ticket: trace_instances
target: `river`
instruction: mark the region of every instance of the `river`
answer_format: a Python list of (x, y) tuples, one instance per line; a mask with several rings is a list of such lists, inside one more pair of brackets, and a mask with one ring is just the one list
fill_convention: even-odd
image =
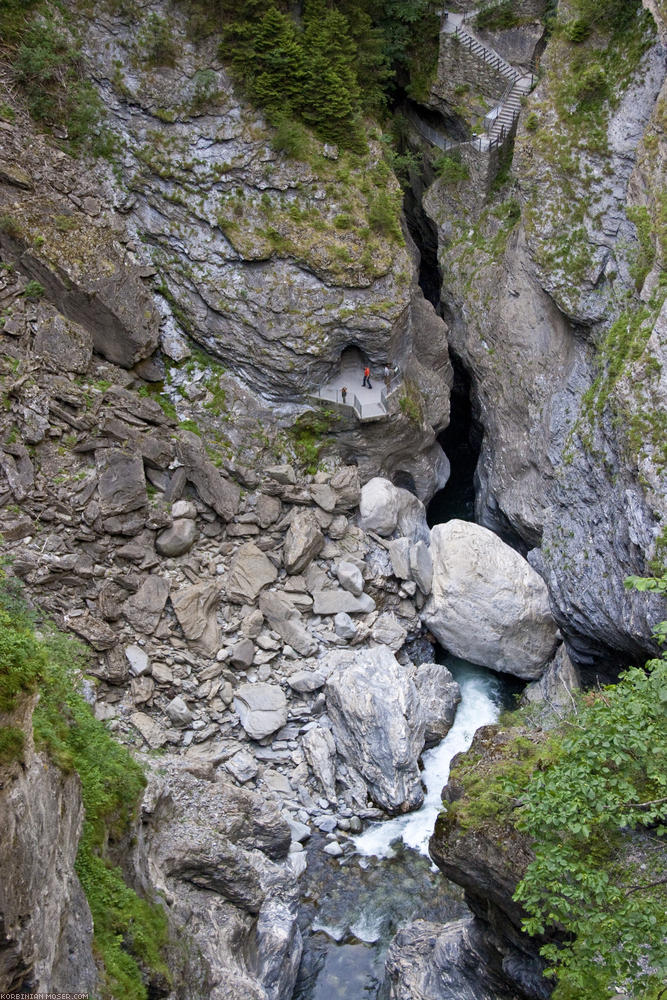
[(381, 993), (386, 949), (399, 926), (418, 918), (444, 923), (466, 915), (461, 890), (436, 871), (428, 857), (428, 843), (441, 803), (441, 791), (448, 778), (451, 759), (470, 746), (476, 728), (494, 722), (517, 688), (495, 673), (451, 657), (442, 659), (460, 685), (462, 697), (451, 731), (438, 746), (424, 753), (422, 778), (427, 790), (423, 806), (416, 812), (371, 825), (353, 840), (354, 852), (335, 860), (322, 852), (322, 840), (313, 838), (309, 845), (309, 865), (304, 880), (304, 904), (302, 908), (304, 952), (293, 1000), (376, 1000)]

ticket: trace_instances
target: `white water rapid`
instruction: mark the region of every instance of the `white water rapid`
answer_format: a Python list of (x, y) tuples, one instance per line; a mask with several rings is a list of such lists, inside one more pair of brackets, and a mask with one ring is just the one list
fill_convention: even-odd
[(469, 748), (475, 732), (479, 727), (495, 722), (499, 716), (501, 704), (501, 687), (499, 679), (489, 672), (453, 658), (448, 658), (446, 663), (460, 686), (462, 698), (452, 728), (441, 743), (424, 754), (422, 779), (427, 789), (423, 805), (419, 810), (387, 821), (373, 824), (354, 839), (358, 854), (380, 858), (392, 857), (392, 843), (400, 839), (408, 846), (428, 856), (428, 842), (441, 806), (441, 792), (448, 779), (451, 760), (456, 754)]

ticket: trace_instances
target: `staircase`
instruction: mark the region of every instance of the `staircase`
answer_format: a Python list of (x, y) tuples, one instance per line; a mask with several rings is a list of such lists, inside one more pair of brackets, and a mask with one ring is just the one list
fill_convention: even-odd
[(467, 30), (461, 22), (455, 28), (454, 33), (458, 40), (480, 59), (494, 68), (512, 82), (516, 81), (521, 76), (520, 72), (499, 55), (496, 51), (485, 45)]
[(512, 128), (519, 116), (521, 107), (521, 98), (532, 90), (533, 78), (531, 73), (517, 78), (513, 83), (509, 91), (499, 105), (500, 109), (498, 115), (494, 118), (489, 131), (490, 140), (504, 138)]

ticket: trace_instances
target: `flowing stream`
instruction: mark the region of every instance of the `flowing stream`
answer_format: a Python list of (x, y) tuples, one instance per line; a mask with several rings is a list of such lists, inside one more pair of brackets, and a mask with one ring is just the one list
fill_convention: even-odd
[(466, 915), (461, 890), (436, 871), (428, 857), (428, 844), (441, 803), (441, 791), (448, 778), (451, 759), (470, 746), (476, 728), (494, 722), (513, 692), (503, 677), (450, 656), (443, 660), (461, 686), (462, 697), (452, 729), (439, 745), (424, 754), (423, 780), (427, 790), (423, 806), (416, 812), (372, 825), (354, 839), (355, 853), (336, 860), (323, 853), (321, 840), (313, 838), (309, 845), (309, 862), (302, 909), (304, 941), (304, 952), (293, 1000), (375, 1000), (380, 996), (386, 950), (398, 927), (419, 918), (445, 923)]

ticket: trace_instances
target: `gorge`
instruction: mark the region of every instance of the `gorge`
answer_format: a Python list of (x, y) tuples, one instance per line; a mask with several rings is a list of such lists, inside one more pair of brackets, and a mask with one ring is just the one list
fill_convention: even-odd
[[(0, 993), (71, 992), (107, 1000), (361, 1000), (658, 1000), (664, 990), (664, 809), (667, 753), (660, 623), (666, 616), (665, 10), (660, 0), (523, 0), (384, 3), (161, 0), (0, 0), (0, 359), (3, 405), (0, 410)], [(547, 851), (553, 839), (571, 867), (559, 868)], [(571, 802), (571, 815), (548, 781), (553, 773)]]

